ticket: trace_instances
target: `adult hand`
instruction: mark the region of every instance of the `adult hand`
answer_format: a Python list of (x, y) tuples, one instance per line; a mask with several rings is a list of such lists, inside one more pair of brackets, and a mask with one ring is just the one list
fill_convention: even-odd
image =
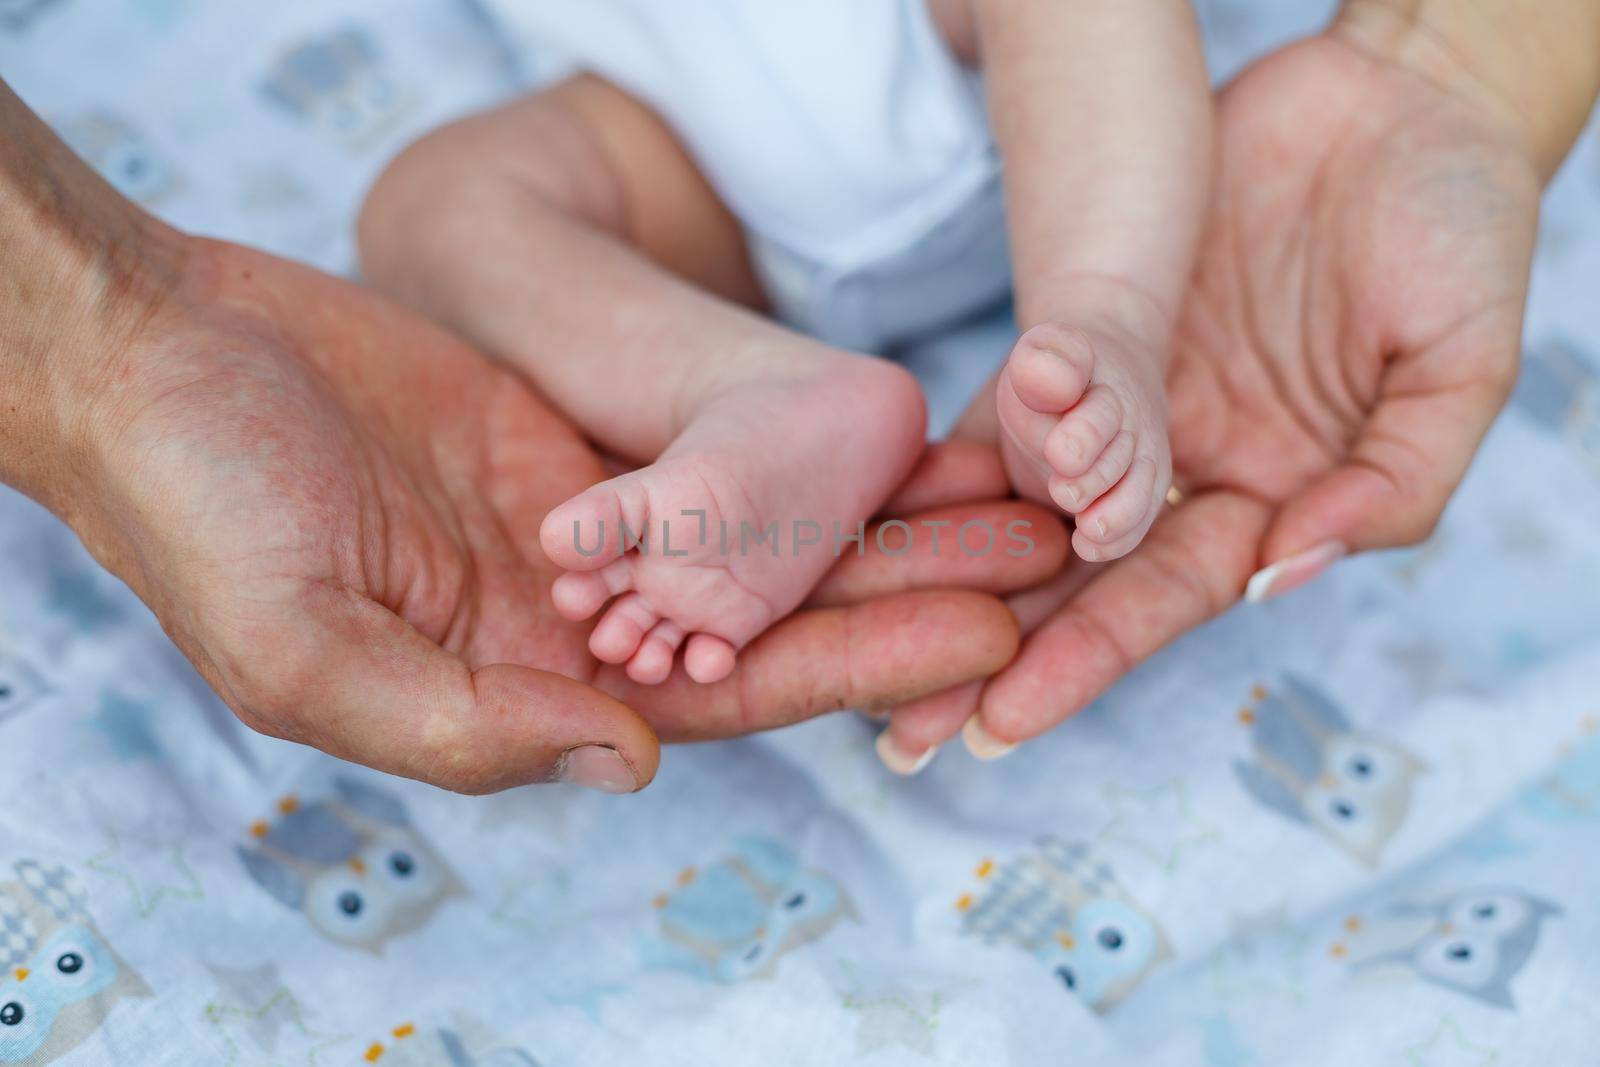
[(1131, 556), (1100, 568), (1074, 565), (1050, 584), (1012, 601), (1028, 636), (1017, 659), (994, 679), (921, 700), (896, 712), (879, 749), (891, 767), (911, 771), (959, 729), (976, 754), (993, 757), (1063, 721), (1167, 642), (1236, 603), (1250, 581), (1252, 595), (1271, 595), (1308, 579), (1346, 552), (1413, 543), (1428, 535), (1514, 381), (1542, 175), (1528, 141), (1509, 113), (1384, 55), (1341, 27), (1268, 57), (1223, 91), (1218, 102), (1219, 173), (1211, 216), (1169, 379), (1176, 484), (1187, 494)]
[(964, 582), (1001, 589), (1034, 583), (1058, 567), (1066, 551), (1064, 532), (1044, 511), (1012, 502), (964, 509), (959, 518), (1034, 519), (1040, 548), (1026, 560), (853, 559), (825, 589), (834, 605), (795, 615), (751, 645), (734, 677), (714, 687), (676, 680), (647, 690), (588, 656), (585, 627), (561, 620), (549, 606), (549, 585), (557, 573), (538, 548), (538, 524), (550, 507), (604, 476), (596, 456), (519, 380), (418, 318), (357, 287), (234, 245), (187, 241), (177, 287), (104, 357), (95, 389), (74, 399), (87, 473), (63, 511), (99, 560), (129, 582), (204, 676), (247, 725), (385, 770), (475, 793), (553, 777), (622, 793), (644, 786), (657, 768), (658, 739), (710, 738), (782, 725), (835, 708), (884, 704), (991, 673), (1015, 653), (1016, 623), (996, 598), (973, 592), (893, 592), (891, 588)]

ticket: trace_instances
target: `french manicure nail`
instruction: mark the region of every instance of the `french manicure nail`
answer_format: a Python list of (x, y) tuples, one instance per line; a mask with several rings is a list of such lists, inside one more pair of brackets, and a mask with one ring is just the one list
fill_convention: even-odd
[(990, 734), (983, 725), (979, 714), (974, 714), (964, 724), (961, 732), (964, 744), (974, 757), (986, 761), (999, 759), (1011, 753), (1018, 745), (1013, 742), (1004, 742)]
[(1337, 541), (1329, 541), (1261, 569), (1251, 576), (1246, 586), (1245, 601), (1257, 603), (1282, 594), (1307, 583), (1319, 575), (1333, 563), (1348, 554), (1348, 547)]
[(557, 777), (558, 781), (613, 794), (627, 794), (637, 791), (639, 785), (633, 771), (618, 751), (606, 745), (589, 744), (570, 749), (563, 756)]
[(874, 746), (877, 756), (887, 769), (900, 776), (912, 776), (918, 774), (930, 763), (936, 754), (939, 746), (931, 746), (918, 756), (910, 756), (900, 750), (893, 740), (888, 730), (884, 730), (875, 738)]

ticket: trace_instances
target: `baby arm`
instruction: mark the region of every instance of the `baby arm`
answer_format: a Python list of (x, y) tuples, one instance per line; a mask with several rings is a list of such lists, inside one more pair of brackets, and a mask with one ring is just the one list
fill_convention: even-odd
[(998, 382), (997, 404), (1008, 468), (1019, 493), (1055, 503), (1078, 518), (1074, 546), (1087, 559), (1111, 559), (1133, 549), (1154, 519), (1171, 479), (1163, 383), (1178, 307), (1190, 274), (1209, 188), (1211, 152), (1211, 102), (1198, 32), (1188, 0), (975, 0), (974, 21), (997, 139), (1003, 159), (1019, 326), (1025, 331)]

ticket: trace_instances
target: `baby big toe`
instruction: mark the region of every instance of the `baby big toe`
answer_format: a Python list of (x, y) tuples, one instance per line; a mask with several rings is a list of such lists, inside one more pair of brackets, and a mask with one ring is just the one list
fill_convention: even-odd
[(1049, 479), (1048, 490), (1053, 501), (1067, 513), (1079, 514), (1088, 508), (1123, 478), (1132, 462), (1135, 448), (1133, 433), (1125, 430), (1118, 433), (1095, 460), (1087, 472), (1075, 478), (1063, 478), (1054, 475)]
[(1075, 479), (1088, 473), (1097, 458), (1106, 450), (1123, 425), (1123, 404), (1113, 391), (1102, 385), (1091, 387), (1079, 403), (1064, 415), (1048, 435), (1044, 444), (1044, 457), (1055, 474), (1064, 479)]
[(622, 505), (612, 480), (592, 487), (562, 504), (547, 515), (540, 528), (540, 543), (547, 556), (561, 568), (571, 571), (592, 571), (604, 566), (622, 554)]
[(644, 637), (659, 622), (659, 617), (636, 592), (620, 599), (608, 609), (591, 634), (589, 645), (591, 653), (602, 662), (620, 664), (627, 662), (635, 653)]
[(1005, 369), (1017, 396), (1025, 406), (1036, 412), (1053, 414), (1062, 412), (1079, 401), (1088, 386), (1095, 362), (1092, 345), (1087, 335), (1071, 327), (1048, 323), (1036, 326), (1024, 333), (1012, 350)]

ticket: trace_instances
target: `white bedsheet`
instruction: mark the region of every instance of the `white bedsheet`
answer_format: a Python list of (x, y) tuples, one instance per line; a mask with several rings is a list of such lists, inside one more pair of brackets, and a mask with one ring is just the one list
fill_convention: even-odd
[[(1435, 538), (1420, 550), (1361, 559), (1274, 605), (1236, 610), (1157, 656), (1086, 713), (996, 765), (948, 750), (918, 779), (893, 779), (872, 758), (870, 724), (846, 714), (760, 738), (668, 750), (657, 783), (640, 798), (611, 798), (549, 787), (472, 800), (377, 775), (246, 731), (200, 683), (146, 611), (46, 514), (0, 490), (0, 1063), (28, 1053), (73, 1064), (805, 1064), (1592, 1064), (1600, 1031), (1600, 649), (1600, 151), (1589, 136), (1549, 193), (1523, 384)], [(348, 271), (351, 219), (362, 190), (392, 152), (424, 128), (513, 91), (520, 76), (466, 0), (292, 0), (250, 5), (177, 0), (0, 0), (0, 73), (121, 187), (179, 225)], [(1329, 5), (1208, 0), (1203, 6), (1217, 69), (1317, 23)], [(1007, 325), (995, 321), (912, 355), (945, 422), (1005, 346)]]

